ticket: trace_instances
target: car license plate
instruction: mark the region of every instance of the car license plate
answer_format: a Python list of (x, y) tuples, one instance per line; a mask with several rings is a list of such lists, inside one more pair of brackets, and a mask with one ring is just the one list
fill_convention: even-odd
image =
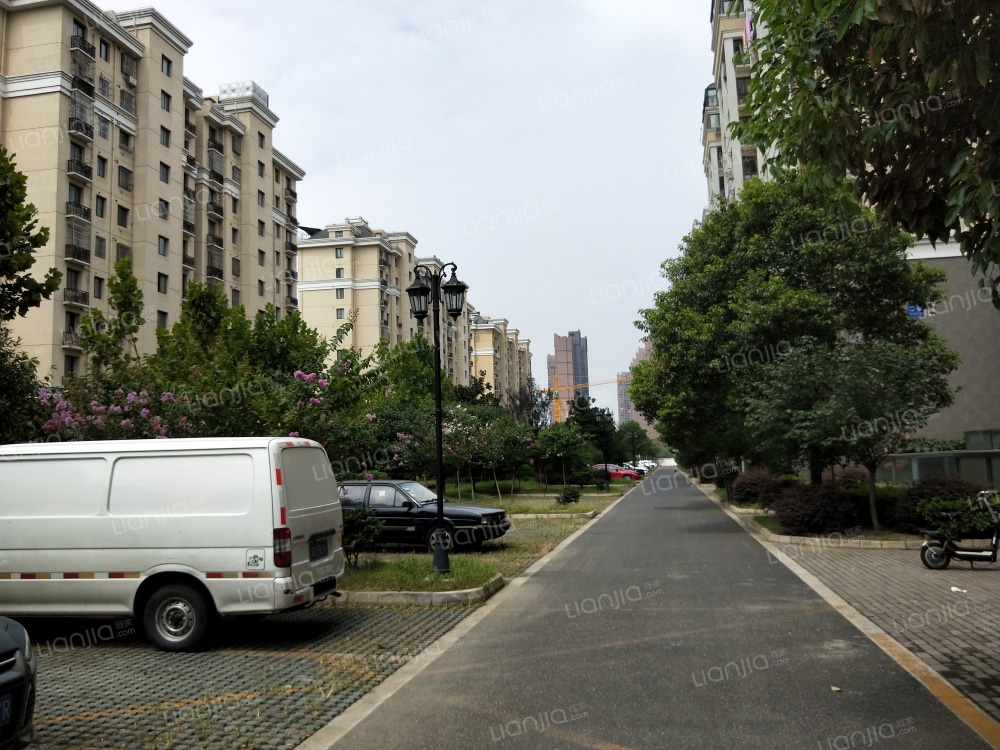
[(0, 726), (4, 726), (10, 723), (13, 719), (13, 699), (11, 694), (0, 696)]
[(328, 555), (329, 539), (327, 536), (322, 538), (316, 539), (310, 541), (310, 560), (315, 560), (323, 558)]

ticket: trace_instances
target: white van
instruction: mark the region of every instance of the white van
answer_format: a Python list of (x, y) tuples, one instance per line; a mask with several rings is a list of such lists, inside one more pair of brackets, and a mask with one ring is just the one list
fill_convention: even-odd
[(143, 622), (148, 638), (163, 650), (192, 650), (202, 642), (217, 615), (266, 614), (307, 606), (333, 593), (344, 570), (342, 512), (334, 476), (322, 445), (302, 438), (193, 438), (0, 445), (0, 615), (134, 616)]

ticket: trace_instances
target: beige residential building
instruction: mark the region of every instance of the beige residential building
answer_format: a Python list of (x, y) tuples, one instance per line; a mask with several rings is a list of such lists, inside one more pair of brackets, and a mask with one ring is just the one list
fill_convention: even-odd
[(503, 318), (492, 318), (473, 311), (472, 325), (473, 377), (482, 377), (502, 403), (506, 403), (518, 391), (530, 385), (531, 377), (530, 339), (520, 339), (518, 329), (508, 328), (508, 320)]
[(632, 360), (628, 371), (619, 373), (617, 387), (618, 409), (618, 424), (621, 425), (628, 422), (634, 422), (639, 425), (651, 439), (659, 439), (657, 431), (640, 413), (634, 410), (629, 391), (632, 380), (632, 371), (639, 362), (649, 360), (652, 355), (652, 343), (647, 339), (638, 350)]
[(590, 394), (589, 362), (587, 338), (582, 336), (580, 331), (572, 331), (566, 336), (554, 335), (554, 353), (547, 356), (548, 385), (549, 391), (555, 391), (551, 408), (551, 422), (564, 422), (570, 415), (570, 403), (577, 397), (589, 400)]
[(155, 329), (177, 321), (188, 281), (222, 283), (232, 303), (245, 305), (249, 316), (273, 302), (279, 315), (297, 306), (294, 261), (297, 248), (296, 189), (305, 172), (272, 147), (277, 117), (269, 108), (268, 94), (252, 81), (223, 85), (217, 96), (205, 97), (198, 86), (183, 76), (184, 57), (193, 42), (154, 9), (107, 14), (86, 0), (0, 0), (0, 137), (27, 178), (28, 200), (37, 207), (39, 225), (50, 228), (49, 243), (37, 252), (36, 270), (57, 267), (63, 274), (62, 289), (11, 327), (28, 353), (40, 360), (39, 373), (60, 384), (65, 373), (82, 373), (86, 361), (76, 339), (82, 317), (94, 308), (108, 314), (108, 282), (117, 259), (130, 257), (146, 303), (139, 343), (142, 353), (155, 351)]

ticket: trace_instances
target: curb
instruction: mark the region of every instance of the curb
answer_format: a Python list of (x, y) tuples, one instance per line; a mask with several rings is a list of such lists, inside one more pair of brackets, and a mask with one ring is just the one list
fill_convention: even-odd
[(584, 513), (563, 513), (541, 514), (509, 514), (508, 518), (517, 519), (537, 519), (566, 518), (584, 518), (591, 519), (597, 516), (602, 511), (596, 510)]
[(481, 587), (455, 591), (429, 592), (394, 592), (344, 591), (338, 603), (347, 604), (404, 606), (438, 606), (452, 604), (465, 604), (484, 601), (504, 587), (505, 581), (502, 575), (497, 575)]

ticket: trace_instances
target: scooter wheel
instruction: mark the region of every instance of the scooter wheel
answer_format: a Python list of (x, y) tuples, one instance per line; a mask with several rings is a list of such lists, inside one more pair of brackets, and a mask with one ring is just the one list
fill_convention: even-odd
[(935, 542), (922, 546), (920, 552), (921, 562), (928, 568), (936, 570), (942, 570), (948, 567), (951, 558), (947, 550), (939, 543)]

